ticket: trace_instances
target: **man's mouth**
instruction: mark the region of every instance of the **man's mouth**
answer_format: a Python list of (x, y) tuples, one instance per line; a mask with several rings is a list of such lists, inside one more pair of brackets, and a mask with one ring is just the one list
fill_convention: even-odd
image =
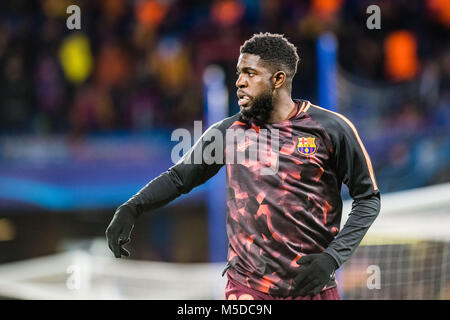
[(244, 93), (239, 93), (238, 91), (238, 95), (237, 93), (239, 99), (238, 101), (238, 105), (241, 106), (247, 105), (250, 100), (250, 97)]

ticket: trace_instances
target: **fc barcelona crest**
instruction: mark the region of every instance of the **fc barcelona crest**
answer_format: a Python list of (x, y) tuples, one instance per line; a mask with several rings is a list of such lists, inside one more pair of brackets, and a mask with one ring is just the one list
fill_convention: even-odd
[(298, 137), (298, 142), (297, 149), (300, 154), (307, 155), (311, 155), (317, 152), (317, 147), (315, 143), (315, 137), (300, 137), (299, 139)]

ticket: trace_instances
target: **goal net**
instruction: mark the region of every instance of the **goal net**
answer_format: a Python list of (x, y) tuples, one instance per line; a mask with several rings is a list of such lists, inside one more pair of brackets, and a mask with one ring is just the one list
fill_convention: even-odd
[[(441, 299), (450, 299), (450, 183), (413, 190), (393, 193), (382, 196), (380, 215), (369, 230), (364, 239), (350, 260), (341, 267), (337, 275), (341, 294), (343, 299), (422, 299), (430, 300)], [(351, 203), (346, 201), (343, 212), (349, 212)]]

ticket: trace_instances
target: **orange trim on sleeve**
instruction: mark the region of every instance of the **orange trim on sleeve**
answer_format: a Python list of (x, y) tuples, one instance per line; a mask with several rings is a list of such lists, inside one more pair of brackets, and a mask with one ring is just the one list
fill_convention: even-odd
[(309, 101), (306, 101), (306, 105), (302, 111), (305, 112), (310, 108), (311, 104)]

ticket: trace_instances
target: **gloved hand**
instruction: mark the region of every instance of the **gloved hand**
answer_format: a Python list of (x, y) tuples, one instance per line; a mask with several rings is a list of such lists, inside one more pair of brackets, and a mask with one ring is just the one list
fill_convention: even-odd
[(295, 277), (294, 282), (298, 295), (303, 296), (310, 295), (308, 294), (314, 295), (318, 294), (323, 288), (323, 287), (329, 283), (332, 273), (339, 267), (333, 257), (324, 252), (316, 254), (310, 254), (300, 258), (297, 262), (301, 267), (298, 276)]
[(121, 205), (116, 211), (106, 231), (106, 235), (109, 247), (114, 254), (115, 258), (120, 258), (123, 256), (130, 257), (130, 252), (121, 246), (124, 245), (130, 241), (130, 235), (135, 223), (136, 218), (132, 209), (132, 208), (126, 205)]

